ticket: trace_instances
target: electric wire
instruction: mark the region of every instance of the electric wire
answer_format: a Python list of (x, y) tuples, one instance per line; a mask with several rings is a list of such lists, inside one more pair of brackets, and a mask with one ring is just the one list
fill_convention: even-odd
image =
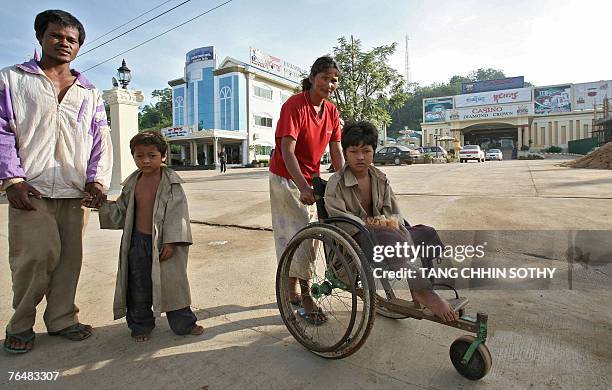
[(186, 21), (163, 32), (151, 38), (120, 53), (97, 64), (83, 71), (83, 73), (95, 68), (101, 65), (125, 54), (145, 44), (166, 34), (207, 14), (216, 10), (233, 1), (234, 0), (228, 0), (214, 7), (209, 9), (202, 13)]
[(166, 1), (137, 16), (122, 24), (103, 34), (88, 42), (86, 44), (90, 45), (104, 37), (136, 20), (145, 15), (151, 12), (172, 1), (174, 0), (166, 0)]
[(132, 31), (133, 31), (146, 24), (162, 16), (183, 5), (191, 1), (192, 0), (185, 0), (185, 1), (156, 16), (136, 26), (117, 36), (98, 45), (93, 48), (86, 51), (78, 55), (77, 58), (82, 56), (86, 54), (119, 38), (127, 34)]

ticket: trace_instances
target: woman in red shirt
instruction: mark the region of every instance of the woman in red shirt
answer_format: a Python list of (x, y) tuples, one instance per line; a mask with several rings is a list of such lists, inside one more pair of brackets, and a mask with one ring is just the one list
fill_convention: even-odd
[[(270, 166), (270, 190), (271, 212), (277, 258), (279, 261), (288, 243), (296, 233), (314, 219), (315, 210), (313, 206), (315, 200), (312, 185), (312, 177), (319, 174), (321, 158), (328, 144), (334, 170), (340, 170), (344, 163), (341, 145), (341, 122), (337, 108), (327, 99), (335, 92), (340, 75), (339, 67), (331, 57), (325, 56), (317, 59), (311, 68), (309, 76), (302, 81), (302, 93), (293, 96), (286, 101), (282, 107), (275, 134), (275, 149)], [(326, 321), (326, 317), (316, 305), (308, 293), (308, 281), (311, 275), (311, 266), (308, 252), (296, 257), (289, 272), (292, 289), (291, 302), (303, 305), (306, 320), (318, 325)]]

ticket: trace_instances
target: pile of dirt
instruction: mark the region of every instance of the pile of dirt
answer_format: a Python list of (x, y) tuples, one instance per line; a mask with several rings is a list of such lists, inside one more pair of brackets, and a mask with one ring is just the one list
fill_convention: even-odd
[(585, 156), (569, 162), (560, 165), (575, 168), (607, 169), (612, 169), (612, 142), (609, 142), (604, 145), (598, 149), (592, 152)]

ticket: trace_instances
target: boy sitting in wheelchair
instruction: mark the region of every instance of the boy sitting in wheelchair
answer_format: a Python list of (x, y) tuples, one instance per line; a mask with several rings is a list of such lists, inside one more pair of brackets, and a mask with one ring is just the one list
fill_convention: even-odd
[[(399, 233), (393, 237), (402, 237), (406, 240), (411, 241), (409, 232), (403, 225), (403, 220), (399, 206), (386, 175), (372, 164), (374, 154), (378, 141), (378, 132), (372, 124), (366, 121), (347, 124), (343, 129), (341, 143), (346, 163), (342, 169), (331, 176), (325, 190), (325, 207), (330, 217), (343, 217), (352, 219), (363, 225), (369, 224), (374, 220), (379, 222), (386, 217), (391, 219), (399, 217)], [(429, 309), (432, 313), (444, 321), (454, 321), (458, 319), (458, 314), (447, 301), (441, 298), (434, 290), (429, 282), (415, 279), (410, 281), (413, 300)], [(345, 223), (340, 227), (355, 237), (357, 242), (364, 247), (366, 240), (360, 234), (356, 228)], [(385, 229), (370, 228), (367, 229), (374, 235), (382, 234), (378, 237), (385, 242)], [(429, 229), (435, 233), (430, 227), (412, 232), (418, 234)], [(413, 264), (407, 263), (405, 266), (414, 268)], [(364, 248), (364, 253), (372, 252)]]

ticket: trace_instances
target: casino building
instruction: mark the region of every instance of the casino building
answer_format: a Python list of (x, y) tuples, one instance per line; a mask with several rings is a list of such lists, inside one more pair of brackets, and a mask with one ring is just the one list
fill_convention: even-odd
[[(424, 145), (440, 144), (448, 150), (465, 144), (479, 144), (483, 149), (496, 148), (502, 149), (505, 159), (517, 158), (522, 145), (530, 147), (532, 151), (539, 151), (555, 145), (566, 151), (576, 145), (576, 141), (582, 140), (587, 143), (594, 139), (594, 125), (602, 113), (604, 100), (612, 97), (612, 81), (601, 81), (585, 83), (534, 87), (524, 87), (523, 76), (505, 79), (484, 81), (464, 84), (460, 95), (427, 99), (423, 100), (422, 140)], [(437, 141), (443, 137), (452, 137), (455, 141)]]
[(226, 152), (228, 165), (244, 165), (255, 159), (269, 159), (270, 153), (274, 145), (274, 132), (282, 104), (298, 89), (302, 78), (307, 72), (296, 66), (254, 48), (250, 48), (250, 58), (248, 63), (227, 56), (218, 67), (214, 46), (196, 48), (187, 53), (183, 76), (168, 82), (172, 89), (173, 126), (161, 130), (171, 144), (180, 145), (180, 154), (171, 156), (174, 164), (212, 166), (218, 165), (218, 154), (223, 148)]

